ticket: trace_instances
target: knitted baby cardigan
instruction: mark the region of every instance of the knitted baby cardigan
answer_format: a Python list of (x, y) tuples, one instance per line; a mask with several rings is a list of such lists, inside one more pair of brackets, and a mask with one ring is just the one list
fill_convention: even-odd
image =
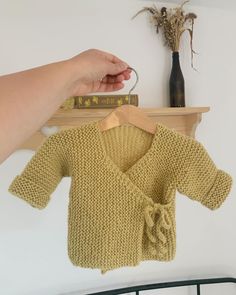
[(48, 137), (33, 156), (21, 174), (17, 175), (9, 187), (8, 191), (28, 202), (31, 206), (41, 209), (47, 205), (53, 192), (63, 177), (71, 177), (68, 214), (68, 255), (73, 265), (89, 268), (99, 268), (103, 272), (125, 266), (135, 266), (144, 260), (170, 261), (174, 258), (176, 250), (175, 201), (176, 190), (212, 210), (218, 208), (223, 202), (231, 190), (232, 178), (228, 173), (218, 169), (200, 142), (167, 127), (160, 123), (156, 124), (157, 128), (154, 135), (129, 124), (123, 125), (101, 132), (96, 120), (77, 127), (60, 131)]

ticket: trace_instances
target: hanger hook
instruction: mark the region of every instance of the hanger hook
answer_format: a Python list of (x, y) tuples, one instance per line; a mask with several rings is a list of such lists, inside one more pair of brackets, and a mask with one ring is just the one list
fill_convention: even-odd
[(135, 88), (139, 80), (139, 76), (137, 72), (134, 68), (130, 67), (127, 68), (135, 72), (136, 76), (136, 81), (134, 85), (130, 90), (128, 94), (128, 104), (130, 104), (130, 95), (131, 93)]

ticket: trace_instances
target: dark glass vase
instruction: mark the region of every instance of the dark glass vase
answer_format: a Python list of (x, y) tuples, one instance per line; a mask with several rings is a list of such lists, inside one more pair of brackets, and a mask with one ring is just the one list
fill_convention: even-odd
[(169, 83), (170, 99), (170, 106), (173, 107), (185, 107), (185, 95), (184, 78), (181, 69), (179, 59), (179, 52), (172, 52), (172, 66)]

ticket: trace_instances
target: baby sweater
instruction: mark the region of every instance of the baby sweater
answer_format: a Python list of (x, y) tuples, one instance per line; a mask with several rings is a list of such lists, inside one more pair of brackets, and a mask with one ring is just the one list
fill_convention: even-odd
[(82, 125), (64, 130), (49, 136), (37, 150), (20, 175), (16, 176), (9, 187), (8, 191), (26, 201), (32, 206), (40, 209), (45, 208), (50, 200), (51, 195), (63, 177), (71, 177), (71, 182), (69, 194), (68, 221), (68, 256), (72, 263), (77, 266), (89, 268), (98, 268), (104, 273), (109, 270), (125, 266), (137, 266), (141, 261), (148, 260), (169, 261), (175, 258), (176, 248), (175, 198), (176, 191), (213, 210), (221, 206), (231, 189), (232, 179), (228, 173), (217, 168), (202, 144), (196, 140), (171, 129), (160, 123), (156, 124), (156, 130), (154, 135), (132, 125), (126, 124), (104, 131), (99, 130), (98, 121), (93, 121)]

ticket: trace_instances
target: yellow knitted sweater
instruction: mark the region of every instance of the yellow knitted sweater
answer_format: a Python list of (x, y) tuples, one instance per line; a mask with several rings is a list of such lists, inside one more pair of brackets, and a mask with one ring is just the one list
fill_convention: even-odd
[(71, 184), (69, 194), (68, 223), (68, 255), (73, 265), (89, 268), (99, 268), (103, 272), (125, 266), (137, 266), (141, 261), (148, 260), (170, 261), (174, 258), (176, 250), (175, 199), (176, 190), (212, 210), (218, 208), (223, 202), (231, 190), (232, 178), (228, 173), (218, 169), (201, 143), (191, 138), (158, 123), (155, 135), (146, 132), (132, 125), (127, 124), (101, 132), (96, 120), (80, 126), (60, 131), (48, 137), (33, 156), (20, 175), (16, 176), (9, 187), (8, 191), (28, 202), (31, 206), (41, 209), (47, 205), (53, 192), (63, 177), (71, 177)]

